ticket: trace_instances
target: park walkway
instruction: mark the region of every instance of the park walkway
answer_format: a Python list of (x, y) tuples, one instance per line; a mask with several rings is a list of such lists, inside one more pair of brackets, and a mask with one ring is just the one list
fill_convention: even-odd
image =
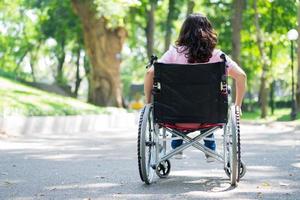
[(205, 162), (203, 154), (191, 148), (185, 152), (186, 158), (182, 160), (171, 160), (172, 170), (169, 178), (162, 180), (157, 180), (150, 186), (144, 185), (140, 180), (137, 167), (136, 152), (136, 146), (137, 128), (117, 128), (109, 130), (90, 132), (64, 133), (27, 133), (21, 136), (1, 136), (0, 141), (0, 199), (26, 200), (31, 199), (104, 199), (165, 199), (267, 199), (299, 199), (300, 193), (300, 130), (296, 126), (282, 123), (272, 123), (268, 125), (250, 124), (243, 124), (242, 129), (243, 158), (248, 167), (248, 171), (244, 178), (239, 184), (237, 188), (231, 188), (220, 163), (210, 164)]

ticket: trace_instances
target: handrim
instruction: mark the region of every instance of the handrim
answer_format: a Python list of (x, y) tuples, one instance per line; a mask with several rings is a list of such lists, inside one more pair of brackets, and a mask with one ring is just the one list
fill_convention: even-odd
[[(139, 127), (138, 148), (139, 170), (141, 178), (141, 180), (145, 182), (146, 184), (150, 184), (152, 181), (154, 173), (154, 170), (151, 165), (155, 159), (156, 154), (155, 153), (155, 145), (151, 144), (153, 141), (154, 137), (153, 135), (154, 129), (152, 121), (152, 106), (149, 104), (144, 107), (140, 118)], [(150, 146), (145, 144), (150, 141)]]

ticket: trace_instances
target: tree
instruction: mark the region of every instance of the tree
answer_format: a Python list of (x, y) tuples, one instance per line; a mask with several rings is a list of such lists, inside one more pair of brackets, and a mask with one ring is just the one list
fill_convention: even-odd
[[(296, 96), (297, 104), (297, 108), (299, 112), (300, 110), (300, 38), (298, 38), (298, 47), (297, 52), (298, 62), (297, 79)], [(298, 8), (298, 32), (300, 35), (300, 2), (299, 0), (297, 4)]]
[(108, 2), (104, 1), (88, 0), (84, 1), (78, 0), (72, 0), (72, 4), (75, 11), (80, 18), (83, 27), (85, 48), (92, 66), (91, 75), (91, 97), (92, 103), (102, 106), (122, 106), (122, 96), (120, 80), (120, 67), (121, 59), (120, 55), (124, 41), (126, 37), (126, 31), (123, 25), (117, 22), (120, 20), (114, 20), (119, 13), (115, 13), (115, 9), (121, 12), (122, 8), (118, 10), (117, 6), (122, 7), (123, 4), (117, 1)]
[(0, 69), (4, 71), (13, 75), (15, 79), (25, 79), (28, 81), (35, 80), (35, 77), (33, 67), (34, 62), (30, 62), (30, 66), (32, 69), (30, 73), (24, 71), (23, 63), (26, 57), (30, 57), (34, 58), (35, 53), (40, 45), (40, 40), (38, 32), (38, 25), (32, 17), (37, 13), (33, 10), (28, 10), (25, 5), (25, 2), (21, 0), (11, 1), (5, 0), (0, 2), (0, 22), (1, 26), (0, 37)]
[(257, 0), (254, 0), (254, 5), (255, 19), (254, 21), (256, 29), (256, 35), (257, 43), (261, 59), (262, 65), (262, 72), (260, 80), (261, 80), (259, 94), (260, 98), (261, 116), (263, 118), (265, 118), (267, 115), (268, 99), (268, 90), (267, 77), (268, 69), (267, 58), (268, 60), (266, 53), (265, 54), (264, 43), (262, 33), (259, 22), (259, 15), (257, 7)]
[(167, 51), (168, 50), (171, 43), (172, 35), (172, 31), (174, 27), (174, 22), (178, 17), (180, 13), (182, 4), (182, 1), (169, 0), (168, 5), (168, 13), (166, 22), (165, 27), (165, 51)]
[(224, 1), (216, 0), (213, 1), (209, 0), (204, 0), (202, 5), (205, 9), (204, 13), (208, 18), (211, 22), (218, 35), (218, 47), (216, 48), (221, 48), (224, 52), (229, 54), (232, 50), (232, 42), (230, 38), (232, 37), (232, 3), (228, 3), (228, 1)]
[(195, 0), (188, 0), (187, 3), (187, 12), (186, 16), (187, 16), (193, 13), (193, 12), (195, 5)]
[[(270, 85), (270, 101), (271, 113), (273, 116), (275, 107), (274, 98), (275, 80), (273, 80)], [(272, 1), (271, 4), (271, 20), (268, 32), (271, 34), (273, 33), (274, 25), (274, 19), (275, 21), (274, 15), (274, 11), (275, 11), (274, 7), (274, 3)], [(269, 51), (270, 65), (270, 69), (272, 69), (273, 65), (273, 48), (274, 46), (272, 42), (271, 43), (269, 46)]]
[(175, 5), (176, 1), (174, 0), (169, 0), (168, 9), (168, 13), (166, 23), (165, 41), (165, 50), (166, 52), (169, 48), (171, 41), (172, 28), (172, 24), (174, 17), (175, 9)]
[[(232, 57), (235, 62), (237, 62), (238, 65), (241, 65), (240, 60), (241, 54), (240, 56), (241, 48), (241, 38), (242, 22), (243, 14), (244, 0), (234, 0), (233, 3), (233, 7), (232, 26)], [(232, 87), (233, 99), (235, 99), (235, 87)]]
[(149, 0), (150, 7), (148, 10), (146, 5), (146, 15), (147, 21), (145, 30), (147, 42), (147, 53), (149, 59), (153, 54), (154, 52), (154, 41), (155, 23), (155, 11), (157, 4), (157, 0)]
[[(57, 64), (55, 78), (57, 84), (63, 86), (67, 85), (67, 80), (65, 80), (64, 73), (64, 66), (66, 55), (67, 47), (72, 41), (76, 41), (74, 47), (76, 49), (80, 48), (83, 44), (80, 40), (80, 36), (82, 32), (79, 26), (79, 20), (77, 16), (73, 12), (69, 2), (65, 1), (64, 2), (52, 0), (51, 2), (44, 2), (36, 6), (43, 10), (45, 10), (47, 14), (41, 21), (41, 28), (42, 36), (45, 42), (48, 38), (53, 38), (57, 44), (51, 49), (55, 56), (57, 60)], [(75, 57), (77, 53), (77, 50), (75, 50)]]

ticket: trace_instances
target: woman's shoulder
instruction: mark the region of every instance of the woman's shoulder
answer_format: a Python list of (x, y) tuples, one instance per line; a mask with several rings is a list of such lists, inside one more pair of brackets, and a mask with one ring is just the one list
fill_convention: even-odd
[(224, 54), (222, 50), (218, 49), (214, 49), (212, 55), (212, 57), (217, 56), (222, 56), (220, 55)]
[(163, 55), (159, 60), (159, 62), (170, 63), (172, 63), (174, 60), (176, 56), (176, 51), (177, 53), (176, 47), (172, 45), (170, 45), (169, 48)]
[(226, 61), (226, 63), (229, 68), (233, 67), (237, 67), (238, 66), (236, 62), (231, 59), (230, 56), (229, 56), (221, 50), (219, 49), (215, 49), (213, 52), (213, 54), (211, 60), (215, 61), (213, 62), (218, 62), (224, 60), (221, 57), (222, 54), (225, 55)]
[(170, 45), (168, 51), (172, 53), (173, 54), (181, 54), (185, 51), (184, 47), (180, 46), (172, 45)]
[(217, 62), (221, 61), (221, 55), (224, 53), (219, 49), (214, 49), (212, 53), (212, 57), (210, 58), (210, 62)]

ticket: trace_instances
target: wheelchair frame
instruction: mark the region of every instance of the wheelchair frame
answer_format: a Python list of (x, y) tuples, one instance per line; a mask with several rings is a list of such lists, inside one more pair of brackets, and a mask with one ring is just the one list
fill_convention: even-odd
[[(137, 148), (139, 172), (141, 180), (147, 184), (151, 184), (154, 176), (154, 172), (161, 178), (165, 178), (169, 175), (171, 168), (170, 158), (176, 154), (192, 146), (206, 154), (212, 157), (216, 160), (224, 164), (224, 169), (226, 174), (230, 179), (231, 185), (235, 186), (239, 182), (240, 178), (244, 176), (246, 172), (246, 166), (241, 160), (240, 133), (240, 114), (236, 106), (232, 105), (228, 108), (228, 122), (204, 126), (202, 128), (181, 130), (167, 126), (169, 125), (154, 122), (153, 103), (145, 105), (141, 112), (139, 123)], [(223, 129), (223, 154), (220, 154), (206, 147), (202, 144), (198, 142), (219, 129)], [(168, 133), (176, 136), (185, 141), (182, 145), (177, 148), (167, 152), (167, 141), (177, 139), (175, 138), (168, 138)], [(201, 132), (196, 136), (192, 138), (187, 134), (200, 130)], [(151, 65), (154, 64), (152, 60)]]

